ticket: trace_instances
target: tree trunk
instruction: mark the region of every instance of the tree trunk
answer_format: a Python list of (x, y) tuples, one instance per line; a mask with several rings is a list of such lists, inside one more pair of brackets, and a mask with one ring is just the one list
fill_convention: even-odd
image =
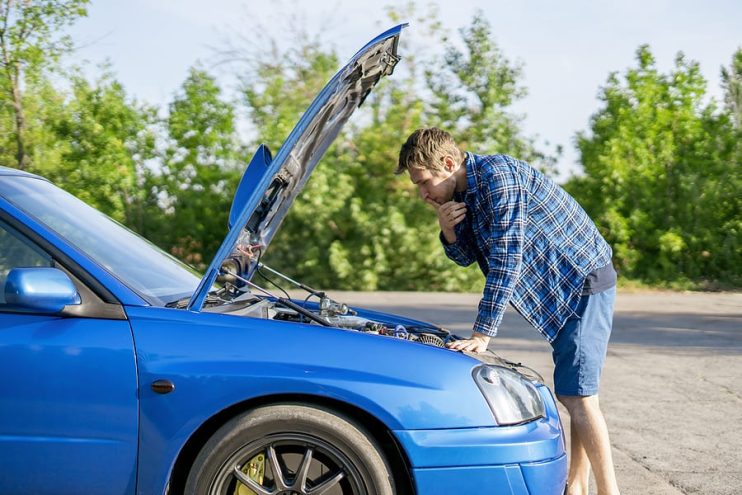
[(17, 154), (16, 152), (17, 164), (17, 168), (21, 170), (25, 170), (29, 164), (30, 160), (25, 148), (25, 139), (26, 123), (22, 103), (22, 97), (19, 86), (19, 76), (20, 68), (16, 67), (15, 73), (10, 79), (13, 102), (13, 106), (15, 115)]
[(25, 170), (29, 164), (30, 160), (26, 152), (25, 141), (26, 122), (22, 102), (22, 96), (20, 87), (21, 73), (20, 62), (16, 61), (12, 62), (9, 56), (9, 48), (6, 43), (5, 34), (7, 30), (7, 18), (10, 6), (9, 2), (2, 13), (5, 17), (0, 35), (0, 48), (2, 51), (2, 66), (5, 70), (8, 82), (10, 95), (13, 102), (13, 107), (15, 122), (17, 153), (16, 151), (17, 168), (21, 170)]

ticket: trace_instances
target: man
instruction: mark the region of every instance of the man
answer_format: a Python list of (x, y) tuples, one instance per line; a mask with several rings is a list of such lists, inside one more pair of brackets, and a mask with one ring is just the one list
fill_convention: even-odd
[(449, 343), (451, 349), (474, 352), (486, 351), (490, 338), (496, 335), (508, 302), (549, 341), (553, 348), (555, 392), (570, 413), (571, 453), (568, 495), (587, 494), (590, 468), (594, 469), (599, 495), (618, 494), (607, 427), (598, 403), (598, 386), (611, 329), (616, 275), (611, 263), (612, 251), (587, 215), (572, 197), (552, 181), (525, 163), (504, 155), (483, 156), (461, 152), (449, 134), (436, 128), (415, 131), (401, 148), (396, 174), (408, 172), (423, 199), (436, 210), (441, 230), (440, 238), (447, 257), (465, 267), (477, 261), (486, 278), (484, 293), (479, 305), (472, 338)]

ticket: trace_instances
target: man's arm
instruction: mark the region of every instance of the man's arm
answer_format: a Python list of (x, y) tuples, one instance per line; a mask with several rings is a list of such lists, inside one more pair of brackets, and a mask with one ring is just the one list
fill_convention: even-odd
[(429, 204), (434, 207), (438, 216), (441, 232), (439, 237), (445, 253), (447, 257), (459, 265), (465, 267), (471, 265), (476, 259), (475, 252), (472, 245), (473, 237), (469, 218), (466, 214), (466, 208), (465, 203), (450, 201), (440, 205), (431, 200), (427, 200)]
[(474, 325), (475, 332), (492, 336), (496, 334), (516, 283), (521, 269), (527, 202), (526, 192), (520, 183), (518, 175), (509, 167), (501, 167), (491, 174), (490, 180), (483, 181), (482, 196), (484, 207), (489, 213), (486, 220), (491, 230), (485, 240), (487, 251), (488, 272), (482, 299), (479, 305), (478, 317)]
[(491, 336), (495, 336), (519, 275), (521, 268), (527, 198), (525, 189), (520, 185), (517, 174), (508, 167), (502, 167), (491, 173), (480, 184), (482, 211), (486, 212), (483, 220), (490, 229), (485, 239), (487, 255), (488, 272), (482, 298), (479, 304), (478, 316), (474, 324), (474, 336), (470, 339), (454, 342), (448, 345), (451, 349), (479, 352), (485, 350)]

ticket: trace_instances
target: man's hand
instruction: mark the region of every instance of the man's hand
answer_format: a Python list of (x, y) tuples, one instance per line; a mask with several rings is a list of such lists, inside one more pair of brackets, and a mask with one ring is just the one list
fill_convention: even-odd
[(442, 204), (440, 204), (429, 198), (426, 200), (436, 211), (438, 217), (441, 230), (446, 240), (450, 243), (454, 243), (456, 240), (454, 226), (464, 220), (467, 211), (465, 203), (461, 202), (450, 201)]
[(450, 349), (460, 351), (466, 351), (474, 353), (480, 353), (486, 351), (491, 337), (477, 332), (475, 332), (470, 339), (464, 339), (451, 342), (446, 345)]

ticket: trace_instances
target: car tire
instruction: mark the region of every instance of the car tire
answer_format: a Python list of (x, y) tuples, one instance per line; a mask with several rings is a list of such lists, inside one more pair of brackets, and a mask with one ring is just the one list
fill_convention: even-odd
[(233, 419), (220, 428), (203, 447), (195, 460), (186, 482), (185, 494), (197, 495), (276, 495), (281, 494), (322, 495), (393, 495), (394, 484), (391, 472), (380, 449), (365, 429), (349, 418), (321, 407), (299, 404), (281, 404), (256, 408)]

